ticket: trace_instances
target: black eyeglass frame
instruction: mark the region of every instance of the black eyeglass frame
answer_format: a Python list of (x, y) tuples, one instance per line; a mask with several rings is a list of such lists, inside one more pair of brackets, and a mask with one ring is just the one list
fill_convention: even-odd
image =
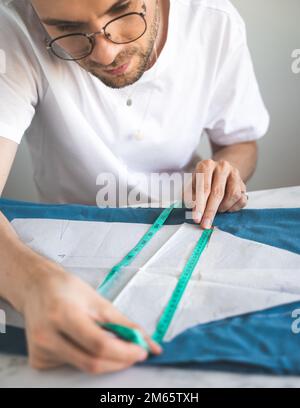
[[(148, 28), (146, 19), (145, 18), (147, 9), (145, 3), (142, 6), (143, 11), (139, 13), (140, 12), (132, 12), (124, 14), (113, 19), (106, 23), (104, 27), (100, 31), (93, 33), (73, 33), (60, 36), (50, 40), (46, 40), (46, 46), (47, 50), (51, 51), (57, 58), (68, 61), (78, 61), (86, 58), (91, 55), (93, 51), (96, 44), (95, 41), (95, 36), (101, 34), (105, 36), (105, 38), (115, 44), (128, 44), (136, 41), (142, 37), (146, 32)], [(133, 40), (128, 41), (124, 42), (114, 42), (106, 32), (108, 26), (116, 21), (131, 15), (136, 15), (140, 16), (144, 20), (145, 28), (142, 34)], [(83, 36), (88, 39), (90, 43), (91, 49), (85, 56), (78, 58), (65, 58), (60, 56), (53, 51), (52, 45), (59, 40), (75, 36), (79, 36), (79, 35)]]

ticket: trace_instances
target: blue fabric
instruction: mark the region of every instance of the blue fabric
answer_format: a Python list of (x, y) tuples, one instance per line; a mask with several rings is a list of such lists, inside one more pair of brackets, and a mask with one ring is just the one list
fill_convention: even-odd
[(196, 326), (183, 332), (171, 341), (164, 344), (164, 353), (159, 356), (151, 358), (144, 365), (174, 365), (204, 368), (213, 368), (226, 369), (231, 371), (264, 372), (279, 374), (300, 374), (300, 355), (299, 351), (300, 335), (292, 333), (292, 312), (300, 309), (300, 301), (294, 303), (276, 307), (266, 310)]
[[(214, 225), (227, 232), (235, 235), (239, 237), (263, 243), (294, 252), (300, 255), (300, 208), (292, 208), (288, 209), (279, 209), (245, 210), (235, 213), (218, 214), (215, 220)], [(15, 218), (47, 218), (94, 221), (141, 223), (152, 224), (161, 212), (161, 209), (145, 209), (141, 208), (135, 209), (113, 209), (92, 207), (79, 205), (56, 205), (38, 204), (0, 199), (0, 209), (10, 221)], [(171, 225), (181, 224), (182, 222), (193, 223), (193, 221), (185, 219), (185, 209), (174, 209), (166, 224)]]
[[(145, 362), (138, 365), (144, 366), (153, 365), (225, 370), (227, 371), (300, 375), (300, 355), (299, 350), (300, 334), (293, 334), (291, 328), (293, 322), (292, 315), (293, 310), (300, 309), (300, 301), (266, 310), (237, 317), (230, 318), (207, 324), (199, 325), (185, 331), (172, 340), (163, 344), (164, 352), (159, 356), (150, 358)], [(24, 329), (8, 327), (6, 335), (0, 335), (0, 352), (22, 355), (27, 355), (26, 339)]]
[[(291, 326), (293, 321), (291, 315), (293, 310), (300, 309), (300, 301), (267, 310), (194, 327), (182, 333), (171, 341), (164, 343), (164, 353), (158, 357), (151, 357), (144, 365), (170, 365), (230, 370), (264, 372), (270, 372), (280, 374), (300, 374), (300, 355), (298, 351), (300, 336), (292, 333)], [(221, 214), (216, 217), (215, 224), (221, 229), (236, 236), (270, 245), (300, 254), (300, 208), (285, 209), (244, 210), (234, 214)], [(58, 205), (36, 204), (0, 199), (0, 209), (10, 221), (15, 218), (47, 218), (131, 223), (153, 223), (162, 209), (102, 209), (79, 205)], [(23, 330), (9, 327), (6, 335), (0, 335), (0, 351), (17, 354), (27, 354), (25, 334)], [(179, 224), (194, 221), (185, 219), (185, 209), (175, 209), (166, 224)]]

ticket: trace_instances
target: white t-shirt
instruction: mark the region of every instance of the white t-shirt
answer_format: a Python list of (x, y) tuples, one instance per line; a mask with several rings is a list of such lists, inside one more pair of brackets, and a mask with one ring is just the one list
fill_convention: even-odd
[[(99, 187), (96, 182), (98, 174), (109, 173), (117, 175), (121, 183), (133, 173), (181, 172), (192, 169), (201, 136), (205, 130), (214, 143), (225, 146), (240, 142), (256, 140), (266, 133), (269, 123), (269, 117), (260, 94), (247, 44), (245, 25), (238, 13), (228, 0), (170, 0), (170, 10), (168, 38), (156, 64), (133, 85), (119, 90), (109, 88), (74, 62), (60, 60), (49, 53), (45, 46), (45, 32), (38, 20), (28, 0), (0, 0), (0, 46), (6, 54), (6, 73), (0, 76), (0, 135), (20, 143), (25, 131), (33, 161), (35, 182), (43, 202), (73, 202), (95, 204)], [(133, 104), (130, 108), (126, 104), (127, 96), (133, 91)]]

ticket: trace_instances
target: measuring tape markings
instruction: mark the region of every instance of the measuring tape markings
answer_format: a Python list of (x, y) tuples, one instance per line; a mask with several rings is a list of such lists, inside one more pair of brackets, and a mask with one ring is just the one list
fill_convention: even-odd
[(202, 254), (208, 243), (214, 229), (204, 230), (195, 247), (192, 254), (188, 260), (175, 288), (168, 303), (161, 316), (158, 323), (155, 331), (153, 335), (152, 334), (152, 339), (160, 343), (161, 343), (170, 325), (190, 279), (195, 268)]
[(163, 210), (159, 216), (154, 223), (140, 240), (134, 248), (117, 264), (113, 267), (104, 279), (102, 283), (96, 289), (99, 294), (104, 295), (113, 284), (115, 283), (119, 276), (122, 268), (130, 265), (137, 256), (143, 249), (147, 244), (163, 226), (170, 215), (173, 209), (178, 207), (180, 204), (180, 202), (176, 202), (169, 207)]

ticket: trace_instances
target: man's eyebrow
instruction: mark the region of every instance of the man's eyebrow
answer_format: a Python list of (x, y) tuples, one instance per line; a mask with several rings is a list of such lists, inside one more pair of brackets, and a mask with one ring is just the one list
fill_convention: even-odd
[[(45, 24), (49, 26), (54, 26), (65, 25), (74, 26), (78, 27), (87, 25), (88, 23), (83, 21), (69, 20), (60, 19), (52, 18), (41, 18), (41, 21)], [(129, 0), (117, 0), (108, 10), (104, 12), (104, 15), (112, 12), (120, 5), (127, 2)]]
[(69, 25), (72, 26), (81, 26), (86, 24), (85, 22), (77, 21), (66, 20), (50, 18), (42, 18), (41, 21), (45, 24), (49, 26)]

